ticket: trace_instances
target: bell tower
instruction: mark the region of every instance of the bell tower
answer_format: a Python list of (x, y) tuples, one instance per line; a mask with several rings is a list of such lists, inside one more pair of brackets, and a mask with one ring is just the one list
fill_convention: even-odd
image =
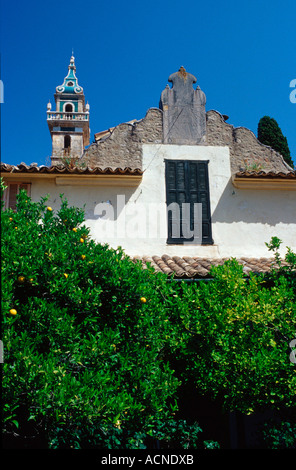
[(78, 80), (76, 76), (76, 71), (75, 60), (72, 54), (68, 68), (68, 73), (64, 80), (63, 84), (56, 88), (55, 98), (56, 110), (52, 112), (50, 101), (47, 106), (47, 121), (52, 141), (52, 151), (51, 162), (53, 165), (64, 162), (71, 159), (78, 160), (82, 156), (84, 149), (89, 143), (90, 136), (89, 123), (89, 105), (85, 103), (85, 98), (82, 87), (78, 85)]

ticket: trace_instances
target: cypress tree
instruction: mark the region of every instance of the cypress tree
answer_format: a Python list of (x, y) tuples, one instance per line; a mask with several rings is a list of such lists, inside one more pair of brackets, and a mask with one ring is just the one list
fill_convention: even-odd
[(294, 168), (294, 164), (293, 163), (288, 145), (287, 138), (283, 135), (281, 130), (276, 120), (268, 116), (263, 116), (260, 120), (258, 124), (258, 140), (265, 145), (269, 146), (282, 155), (284, 159), (287, 164)]

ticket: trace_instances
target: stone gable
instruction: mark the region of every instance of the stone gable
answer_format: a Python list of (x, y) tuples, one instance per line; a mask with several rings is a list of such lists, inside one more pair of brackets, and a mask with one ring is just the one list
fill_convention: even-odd
[(231, 170), (232, 174), (244, 170), (249, 170), (269, 172), (270, 171), (287, 173), (292, 170), (280, 154), (271, 148), (260, 143), (252, 131), (243, 127), (235, 127), (226, 122), (221, 114), (216, 111), (212, 110), (207, 112), (207, 144), (215, 146), (228, 146), (230, 150), (231, 164)]
[(122, 168), (128, 167), (133, 168), (142, 168), (142, 144), (147, 143), (162, 143), (162, 111), (156, 108), (150, 108), (143, 119), (135, 122), (133, 124), (127, 123), (120, 124), (111, 131), (107, 137), (95, 143), (91, 144), (89, 148), (85, 150), (80, 162), (90, 167), (98, 166), (102, 168), (110, 167), (115, 168), (119, 167)]
[[(142, 169), (142, 144), (149, 143), (160, 144), (164, 143), (163, 130), (163, 111), (157, 108), (150, 108), (143, 119), (132, 123), (123, 123), (118, 125), (103, 138), (92, 144), (85, 150), (80, 163), (89, 167), (112, 168), (124, 168), (129, 167), (133, 169), (138, 168)], [(232, 175), (239, 171), (246, 170), (270, 172), (282, 172), (287, 173), (292, 170), (286, 163), (281, 155), (272, 149), (260, 143), (252, 131), (243, 127), (236, 127), (227, 123), (219, 112), (211, 110), (206, 113), (206, 141), (199, 145), (222, 146), (228, 146), (230, 150), (231, 162)]]

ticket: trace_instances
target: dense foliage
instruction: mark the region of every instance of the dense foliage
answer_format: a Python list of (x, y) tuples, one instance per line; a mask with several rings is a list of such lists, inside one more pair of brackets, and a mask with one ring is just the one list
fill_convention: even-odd
[(290, 422), (282, 421), (281, 423), (275, 422), (272, 419), (269, 423), (264, 425), (263, 434), (267, 449), (296, 449), (296, 423), (295, 421), (291, 423)]
[(173, 351), (174, 357), (178, 359), (173, 365), (181, 371), (181, 380), (192, 380), (200, 392), (210, 393), (221, 400), (224, 408), (230, 410), (238, 410), (245, 414), (268, 409), (278, 410), (295, 407), (296, 397), (296, 382), (295, 365), (289, 359), (289, 342), (295, 337), (296, 327), (296, 298), (295, 279), (284, 276), (275, 276), (271, 286), (267, 288), (263, 277), (250, 274), (250, 278), (248, 284), (244, 279), (241, 266), (234, 260), (225, 263), (225, 265), (213, 268), (214, 282), (199, 285), (193, 284), (184, 288), (182, 296), (184, 303), (183, 312), (178, 311), (181, 343)]
[(290, 152), (288, 144), (287, 139), (283, 134), (276, 120), (268, 116), (263, 116), (260, 120), (258, 124), (258, 140), (262, 143), (272, 148), (281, 154), (288, 165), (294, 168), (294, 166)]
[[(83, 225), (83, 211), (69, 207), (64, 199), (57, 214), (42, 201), (34, 204), (23, 191), (18, 198), (17, 212), (2, 211), (2, 292), (3, 338), (5, 353), (3, 387), (5, 432), (19, 435), (44, 433), (51, 447), (142, 447), (146, 436), (158, 437), (158, 428), (166, 423), (167, 435), (176, 411), (176, 393), (178, 381), (162, 353), (170, 329), (168, 309), (162, 298), (168, 298), (173, 291), (162, 274), (156, 275), (151, 269), (143, 270), (140, 264), (134, 264), (120, 249), (113, 250), (89, 240), (88, 231)], [(186, 435), (186, 424), (176, 424), (182, 441), (182, 428)]]
[[(10, 210), (1, 211), (2, 237), (2, 337), (4, 345), (3, 382), (3, 404), (4, 432), (6, 436), (38, 436), (43, 438), (45, 446), (53, 448), (69, 447), (80, 448), (141, 448), (149, 444), (149, 439), (158, 439), (166, 447), (213, 448), (217, 444), (203, 441), (200, 426), (193, 420), (185, 421), (178, 411), (180, 392), (189, 382), (200, 393), (221, 401), (224, 409), (251, 413), (262, 409), (295, 410), (295, 365), (289, 359), (288, 345), (296, 333), (296, 316), (295, 255), (289, 250), (287, 257), (290, 266), (268, 278), (252, 275), (247, 283), (240, 266), (233, 260), (213, 270), (213, 282), (193, 284), (168, 282), (167, 276), (133, 262), (120, 250), (97, 244), (90, 239), (82, 211), (72, 207), (62, 198), (60, 210), (56, 212), (46, 205), (45, 198), (36, 204), (22, 191), (18, 198), (17, 213)], [(269, 248), (277, 250), (279, 243), (275, 238)]]

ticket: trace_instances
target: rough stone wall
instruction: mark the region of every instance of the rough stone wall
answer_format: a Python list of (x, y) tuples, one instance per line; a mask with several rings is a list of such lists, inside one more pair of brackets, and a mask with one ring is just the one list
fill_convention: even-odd
[(211, 110), (207, 112), (207, 145), (214, 145), (229, 146), (230, 150), (231, 164), (231, 170), (233, 174), (239, 171), (244, 170), (262, 171), (266, 172), (271, 171), (288, 173), (291, 169), (280, 154), (271, 148), (260, 143), (257, 139), (253, 132), (246, 128), (242, 127), (235, 127), (225, 122), (222, 115), (216, 111)]
[[(115, 168), (120, 167), (142, 168), (142, 143), (163, 143), (163, 117), (162, 110), (155, 108), (150, 108), (143, 119), (132, 124), (128, 123), (119, 124), (106, 138), (90, 145), (80, 160), (80, 164), (92, 167), (98, 166), (102, 168), (110, 167)], [(230, 146), (231, 170), (233, 174), (243, 170), (285, 172), (292, 171), (281, 155), (272, 149), (260, 143), (252, 131), (243, 127), (235, 127), (226, 122), (221, 114), (216, 111), (212, 110), (206, 113), (206, 126), (207, 130), (206, 139), (201, 145), (222, 146)]]
[(142, 143), (162, 143), (162, 111), (156, 108), (150, 108), (143, 119), (132, 124), (126, 123), (119, 124), (106, 139), (92, 144), (84, 153), (79, 163), (92, 167), (97, 166), (104, 168), (108, 167), (115, 168), (119, 167), (122, 168), (128, 167), (135, 168), (142, 168)]
[(54, 134), (52, 137), (52, 154), (51, 158), (52, 164), (61, 164), (65, 157), (71, 158), (76, 160), (79, 159), (82, 154), (83, 150), (83, 139), (82, 134), (70, 134), (71, 140), (71, 146), (69, 150), (70, 153), (65, 153), (64, 144), (64, 140), (66, 133), (60, 134)]

